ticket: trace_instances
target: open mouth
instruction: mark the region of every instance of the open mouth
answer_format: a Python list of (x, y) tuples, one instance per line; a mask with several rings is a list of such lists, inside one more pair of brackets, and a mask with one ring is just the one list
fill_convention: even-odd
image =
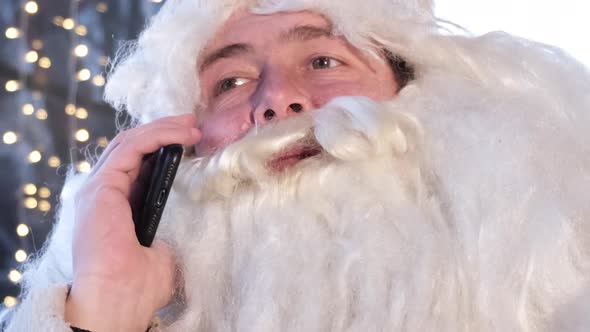
[(305, 145), (296, 144), (296, 145), (285, 150), (277, 154), (268, 164), (269, 169), (273, 171), (280, 172), (296, 164), (301, 161), (315, 156), (320, 154), (322, 150), (320, 146), (316, 144), (310, 145), (309, 144)]

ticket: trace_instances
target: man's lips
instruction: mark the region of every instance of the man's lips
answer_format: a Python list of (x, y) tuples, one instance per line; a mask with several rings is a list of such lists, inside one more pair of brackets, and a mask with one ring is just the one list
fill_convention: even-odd
[(294, 165), (300, 161), (317, 155), (321, 153), (322, 149), (317, 145), (309, 145), (305, 146), (296, 146), (288, 149), (280, 153), (271, 160), (268, 164), (269, 169), (273, 171), (279, 172), (284, 170)]

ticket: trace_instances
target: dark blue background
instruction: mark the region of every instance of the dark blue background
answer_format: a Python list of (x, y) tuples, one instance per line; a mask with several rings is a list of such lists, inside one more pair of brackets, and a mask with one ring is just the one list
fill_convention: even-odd
[[(94, 154), (100, 150), (95, 139), (102, 137), (112, 138), (116, 131), (114, 111), (102, 101), (103, 87), (95, 86), (92, 81), (76, 82), (75, 72), (82, 68), (90, 68), (93, 77), (108, 70), (101, 61), (101, 57), (112, 57), (121, 42), (137, 38), (147, 21), (160, 7), (162, 3), (154, 3), (150, 0), (66, 0), (38, 0), (39, 11), (34, 15), (25, 14), (22, 8), (27, 1), (1, 0), (0, 12), (0, 232), (0, 304), (7, 295), (17, 297), (20, 292), (19, 286), (8, 279), (9, 270), (21, 268), (14, 256), (17, 249), (23, 249), (30, 254), (41, 249), (53, 223), (62, 184), (72, 162), (84, 160), (88, 153)], [(49, 212), (24, 208), (23, 202), (26, 197), (22, 186), (27, 183), (33, 183), (39, 188), (44, 186), (50, 188), (52, 195), (48, 200), (52, 206)], [(25, 63), (24, 54), (33, 48), (31, 43), (36, 39), (42, 40), (44, 46), (38, 50), (39, 57), (50, 57), (52, 64), (48, 69), (41, 68), (37, 63)], [(72, 17), (87, 29), (87, 34), (82, 36), (53, 23), (57, 16)], [(65, 106), (74, 99), (77, 107), (87, 108), (89, 119), (81, 120), (64, 113)], [(40, 120), (31, 115), (24, 115), (21, 111), (23, 104), (33, 104), (35, 109), (44, 108), (48, 114), (47, 120)], [(88, 142), (80, 143), (72, 139), (76, 128), (86, 128), (92, 136)], [(72, 55), (72, 48), (79, 43), (87, 44), (90, 53), (81, 59)], [(15, 131), (19, 137), (17, 144), (7, 145), (1, 141), (1, 136), (7, 131)], [(39, 163), (31, 164), (26, 161), (26, 156), (33, 150), (41, 150), (43, 158)], [(10, 80), (20, 80), (23, 85), (18, 92), (7, 92), (3, 86)], [(5, 29), (12, 26), (22, 29), (19, 39), (9, 39), (5, 37)], [(25, 237), (19, 237), (16, 232), (17, 224), (26, 223), (32, 231)], [(62, 166), (56, 169), (49, 166), (46, 160), (54, 154), (62, 160)], [(105, 13), (96, 9), (100, 3), (108, 8)], [(40, 199), (37, 195), (29, 196)]]

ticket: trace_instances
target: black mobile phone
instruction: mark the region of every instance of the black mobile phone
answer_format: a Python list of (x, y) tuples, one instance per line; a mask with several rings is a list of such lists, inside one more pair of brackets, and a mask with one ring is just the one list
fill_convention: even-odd
[(146, 247), (150, 247), (154, 238), (179, 165), (183, 153), (183, 149), (181, 145), (175, 144), (162, 147), (157, 151), (144, 157), (139, 175), (132, 189), (130, 201), (133, 219), (135, 226), (135, 231), (140, 244)]

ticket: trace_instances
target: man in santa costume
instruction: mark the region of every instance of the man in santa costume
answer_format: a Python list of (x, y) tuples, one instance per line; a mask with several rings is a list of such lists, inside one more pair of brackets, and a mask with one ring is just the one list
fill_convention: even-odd
[[(5, 317), (8, 331), (437, 331), (590, 331), (590, 76), (586, 68), (558, 49), (496, 32), (480, 37), (450, 34), (448, 27), (434, 16), (432, 0), (169, 0), (139, 39), (118, 57), (105, 92), (107, 100), (139, 121), (137, 126), (120, 133), (108, 146), (90, 175), (70, 177), (56, 226), (44, 249), (25, 268), (21, 305)], [(138, 244), (128, 203), (144, 155), (173, 143), (185, 145), (185, 154), (153, 246), (147, 248)]]

